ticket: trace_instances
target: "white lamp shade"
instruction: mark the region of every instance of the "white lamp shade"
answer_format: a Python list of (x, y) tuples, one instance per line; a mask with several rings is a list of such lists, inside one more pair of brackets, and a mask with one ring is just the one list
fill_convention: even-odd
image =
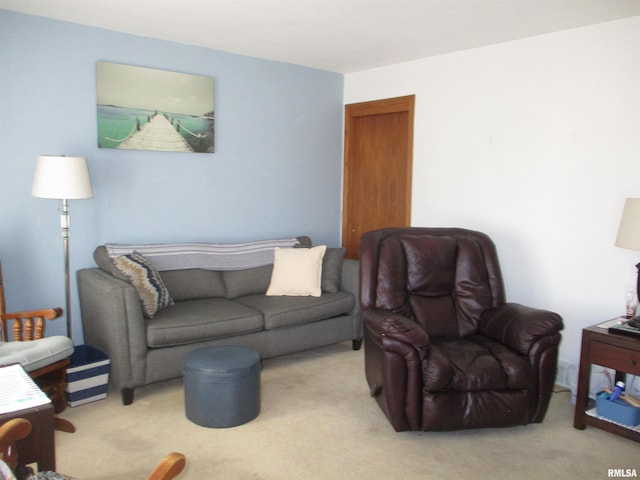
[(83, 199), (92, 198), (93, 194), (86, 160), (84, 157), (49, 155), (40, 155), (37, 162), (32, 191), (34, 197), (57, 199)]
[(616, 241), (615, 246), (633, 250), (640, 250), (640, 198), (627, 198), (625, 204)]

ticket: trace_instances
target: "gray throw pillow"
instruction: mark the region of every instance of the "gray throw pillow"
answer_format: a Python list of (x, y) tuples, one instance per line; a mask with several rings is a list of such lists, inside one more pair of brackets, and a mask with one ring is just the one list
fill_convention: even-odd
[(224, 271), (223, 276), (226, 288), (228, 299), (244, 296), (258, 294), (264, 294), (267, 290), (269, 286), (273, 269), (273, 264), (248, 269)]
[(346, 250), (345, 248), (330, 248), (326, 250), (323, 260), (322, 269), (321, 287), (322, 291), (329, 293), (335, 293), (339, 291), (341, 284), (342, 267)]
[(183, 269), (181, 270), (161, 271), (160, 274), (170, 294), (175, 301), (181, 301), (198, 299), (216, 297), (226, 297), (226, 292), (222, 272), (213, 270), (195, 269)]
[(117, 268), (114, 259), (109, 256), (106, 248), (103, 244), (94, 250), (94, 259), (97, 265), (103, 270), (119, 279), (129, 281), (129, 278), (124, 275), (121, 270)]

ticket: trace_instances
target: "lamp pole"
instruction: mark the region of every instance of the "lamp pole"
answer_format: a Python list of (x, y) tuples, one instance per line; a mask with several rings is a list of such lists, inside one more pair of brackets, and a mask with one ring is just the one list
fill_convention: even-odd
[(66, 310), (66, 316), (67, 336), (72, 339), (71, 299), (70, 288), (70, 272), (69, 249), (69, 218), (68, 203), (67, 199), (62, 199), (61, 223), (63, 243), (65, 274), (65, 288)]
[(72, 339), (71, 293), (70, 284), (69, 239), (69, 220), (68, 199), (83, 199), (92, 198), (93, 194), (86, 159), (83, 157), (79, 157), (59, 155), (39, 155), (32, 190), (32, 196), (41, 198), (58, 199), (62, 201), (61, 222), (64, 256), (66, 315), (67, 336)]

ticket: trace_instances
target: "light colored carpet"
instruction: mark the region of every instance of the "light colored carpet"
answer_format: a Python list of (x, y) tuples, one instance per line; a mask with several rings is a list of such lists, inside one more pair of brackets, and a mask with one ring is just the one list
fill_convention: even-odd
[(260, 415), (253, 421), (239, 427), (216, 429), (197, 426), (185, 418), (182, 379), (136, 389), (136, 401), (131, 406), (121, 406), (119, 393), (111, 392), (106, 400), (66, 410), (61, 416), (74, 422), (78, 431), (73, 434), (56, 432), (58, 470), (82, 480), (145, 479), (160, 458), (172, 450), (186, 454), (187, 466), (178, 479), (284, 480), (317, 479), (514, 479), (606, 479), (611, 468), (635, 468), (640, 476), (639, 444), (588, 426), (583, 432), (573, 428), (573, 406), (568, 392), (555, 393), (545, 423), (512, 428), (439, 433), (395, 432), (369, 393), (364, 376), (363, 351), (351, 351), (349, 342), (265, 361), (261, 377), (262, 398)]

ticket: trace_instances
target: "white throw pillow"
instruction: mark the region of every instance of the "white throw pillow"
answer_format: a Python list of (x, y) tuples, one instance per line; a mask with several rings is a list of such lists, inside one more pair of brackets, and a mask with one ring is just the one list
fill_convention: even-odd
[(266, 293), (269, 296), (312, 296), (317, 297), (321, 296), (322, 261), (327, 247), (323, 245), (310, 248), (285, 248), (275, 247), (274, 254), (274, 262), (270, 285)]

